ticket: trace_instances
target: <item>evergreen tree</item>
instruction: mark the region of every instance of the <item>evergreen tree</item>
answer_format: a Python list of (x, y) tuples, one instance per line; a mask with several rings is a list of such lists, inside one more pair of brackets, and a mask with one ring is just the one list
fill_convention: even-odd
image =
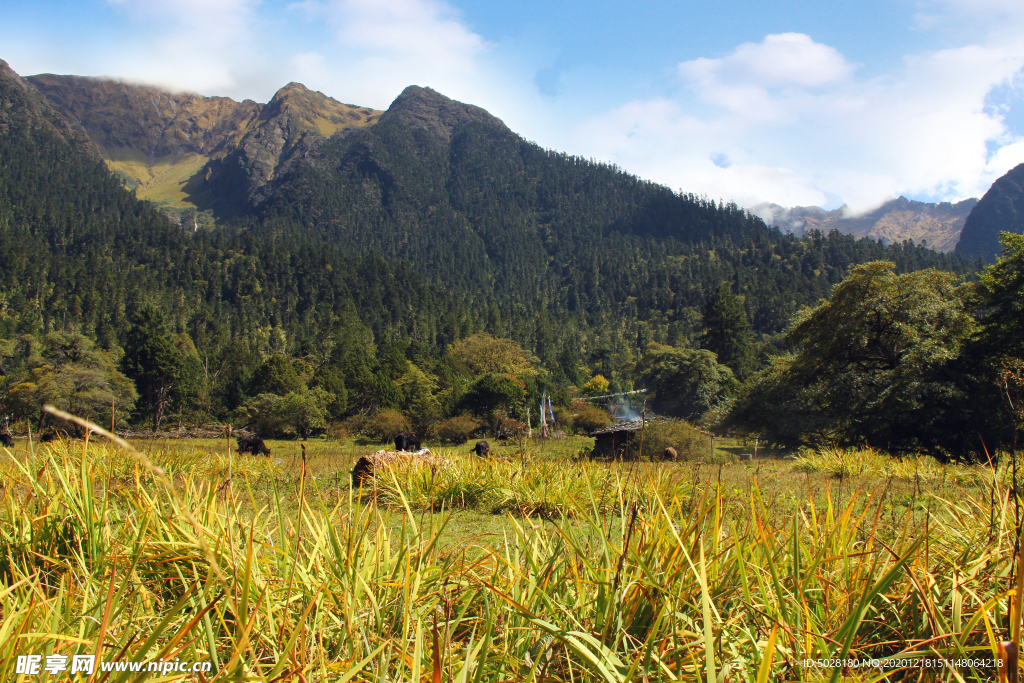
[(185, 360), (175, 345), (162, 314), (154, 305), (148, 304), (140, 309), (132, 326), (128, 331), (124, 357), (121, 362), (126, 375), (133, 380), (145, 407), (152, 420), (152, 429), (157, 432), (168, 407), (177, 396), (186, 377), (187, 371)]
[(981, 276), (981, 285), (978, 289), (983, 311), (981, 332), (979, 336), (979, 344), (990, 357), (997, 358), (1024, 358), (1024, 260), (1024, 236), (1005, 232), (999, 234), (1004, 254), (996, 264), (986, 269)]
[(251, 379), (249, 395), (254, 396), (266, 393), (281, 396), (306, 389), (292, 362), (288, 357), (280, 354), (273, 354), (257, 368)]
[(723, 282), (716, 289), (704, 310), (703, 321), (705, 330), (701, 341), (704, 348), (716, 354), (719, 363), (729, 367), (738, 378), (743, 379), (754, 369), (754, 341), (750, 323), (740, 297), (734, 294), (730, 286)]

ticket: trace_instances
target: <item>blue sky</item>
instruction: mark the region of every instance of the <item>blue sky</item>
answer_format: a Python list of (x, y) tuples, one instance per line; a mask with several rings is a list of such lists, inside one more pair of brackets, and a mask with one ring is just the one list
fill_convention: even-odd
[(451, 97), (487, 108), (517, 132), (544, 146), (614, 163), (635, 174), (679, 189), (752, 206), (762, 202), (867, 210), (898, 194), (929, 201), (952, 201), (981, 194), (1002, 174), (1024, 160), (1024, 3), (1020, 0), (910, 0), (821, 3), (802, 0), (775, 2), (538, 2), (499, 3), (485, 0), (90, 0), (77, 2), (0, 0), (0, 56), (22, 75), (46, 72), (112, 77), (182, 90), (267, 101), (285, 82), (298, 81), (345, 102), (385, 109), (406, 84), (428, 85)]

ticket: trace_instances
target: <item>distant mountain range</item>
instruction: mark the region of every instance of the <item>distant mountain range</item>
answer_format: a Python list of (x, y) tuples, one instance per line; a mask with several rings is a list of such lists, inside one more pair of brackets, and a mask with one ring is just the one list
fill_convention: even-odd
[(967, 218), (979, 200), (973, 197), (957, 203), (923, 203), (900, 196), (863, 215), (849, 217), (845, 208), (828, 211), (819, 207), (802, 206), (787, 208), (774, 204), (764, 203), (751, 208), (752, 212), (761, 217), (769, 224), (789, 233), (803, 235), (812, 229), (827, 233), (834, 230), (860, 238), (880, 239), (886, 243), (914, 240), (917, 244), (926, 244), (939, 252), (948, 253), (955, 249)]

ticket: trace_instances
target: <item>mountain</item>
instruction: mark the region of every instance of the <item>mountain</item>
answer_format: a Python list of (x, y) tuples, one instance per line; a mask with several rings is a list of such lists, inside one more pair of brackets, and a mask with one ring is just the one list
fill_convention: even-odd
[(112, 349), (121, 344), (134, 313), (143, 303), (155, 303), (166, 312), (175, 332), (188, 333), (208, 359), (234, 341), (242, 341), (259, 353), (267, 353), (276, 344), (292, 353), (316, 347), (340, 330), (359, 339), (414, 335), (426, 345), (444, 347), (466, 334), (471, 325), (468, 314), (452, 297), (405, 267), (388, 265), (377, 256), (361, 258), (304, 234), (281, 231), (269, 238), (240, 226), (214, 230), (184, 231), (146, 201), (139, 200), (103, 163), (102, 150), (92, 139), (133, 142), (157, 150), (196, 149), (214, 154), (227, 135), (209, 130), (186, 141), (161, 142), (161, 135), (143, 127), (132, 128), (113, 115), (89, 135), (82, 126), (57, 112), (32, 84), (0, 61), (0, 340), (53, 331), (78, 331)]
[(761, 204), (751, 208), (752, 212), (786, 232), (801, 235), (815, 229), (827, 233), (833, 229), (860, 238), (880, 239), (886, 243), (910, 240), (927, 245), (940, 252), (946, 253), (954, 251), (967, 216), (979, 200), (972, 198), (956, 203), (925, 203), (907, 199), (901, 196), (866, 214), (848, 218), (845, 207), (830, 212), (818, 207), (794, 207), (788, 209), (775, 204)]
[(970, 213), (965, 223), (960, 241), (957, 247), (957, 252), (967, 257), (982, 256), (989, 262), (994, 262), (1003, 250), (998, 241), (998, 234), (1003, 231), (1024, 234), (1024, 164), (1020, 164), (997, 180)]
[(547, 150), (525, 140), (482, 109), (450, 100), (432, 89), (412, 86), (401, 94), (375, 125), (334, 136), (291, 160), (265, 188), (264, 196), (249, 204), (249, 213), (264, 224), (300, 224), (303, 230), (334, 243), (410, 261), (418, 271), (479, 303), (498, 302), (502, 310), (545, 309), (565, 321), (576, 319), (581, 330), (617, 328), (624, 320), (643, 319), (660, 339), (691, 329), (712, 290), (722, 281), (733, 282), (757, 330), (767, 332), (782, 329), (799, 306), (820, 300), (852, 262), (890, 257), (904, 268), (955, 266), (926, 248), (881, 248), (877, 242), (832, 238), (816, 241), (783, 236), (734, 204), (717, 204), (640, 179), (614, 167)]
[[(839, 234), (785, 235), (734, 204), (717, 203), (639, 179), (615, 167), (541, 148), (525, 140), (483, 109), (447, 98), (430, 88), (409, 86), (384, 113), (351, 109), (295, 83), (285, 87), (267, 104), (178, 95), (107, 81), (50, 76), (24, 80), (11, 73), (2, 81), (5, 113), (47, 138), (5, 137), (0, 150), (0, 295), (0, 339), (19, 330), (49, 330), (68, 325), (111, 343), (122, 340), (134, 310), (144, 302), (158, 302), (202, 352), (217, 353), (235, 341), (266, 354), (272, 349), (307, 358), (327, 348), (366, 349), (337, 342), (339, 326), (359, 331), (363, 341), (414, 340), (421, 358), (439, 357), (450, 343), (478, 329), (514, 338), (535, 353), (557, 378), (577, 377), (584, 365), (621, 373), (652, 343), (697, 344), (708, 297), (724, 281), (740, 296), (754, 330), (764, 338), (784, 328), (799, 307), (817, 302), (858, 262), (892, 259), (900, 271), (931, 267), (968, 273), (975, 264), (908, 243), (883, 244)], [(174, 168), (191, 154), (197, 159), (175, 184), (180, 212), (201, 210), (212, 219), (179, 228), (119, 183), (134, 168), (142, 197), (161, 188), (160, 162)], [(117, 155), (143, 160), (135, 166), (118, 166)]]
[(171, 209), (213, 207), (218, 197), (202, 191), (207, 163), (233, 156), (245, 171), (244, 183), (252, 194), (269, 181), (291, 154), (302, 147), (305, 138), (323, 138), (348, 128), (372, 125), (382, 112), (340, 102), (293, 82), (284, 87), (266, 105), (247, 100), (240, 103), (226, 97), (207, 97), (193, 93), (172, 93), (156, 88), (103, 79), (43, 74), (26, 78), (65, 119), (79, 123), (97, 147), (108, 167), (141, 197)]

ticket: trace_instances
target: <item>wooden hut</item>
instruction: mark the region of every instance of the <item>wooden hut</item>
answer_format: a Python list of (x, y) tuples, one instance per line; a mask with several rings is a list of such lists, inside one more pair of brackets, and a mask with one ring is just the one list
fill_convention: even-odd
[[(644, 420), (635, 420), (633, 421), (617, 423), (602, 429), (596, 430), (590, 434), (595, 437), (595, 445), (590, 457), (608, 459), (624, 459), (635, 457), (639, 446), (640, 433), (644, 425)], [(648, 425), (651, 420), (647, 420)]]

